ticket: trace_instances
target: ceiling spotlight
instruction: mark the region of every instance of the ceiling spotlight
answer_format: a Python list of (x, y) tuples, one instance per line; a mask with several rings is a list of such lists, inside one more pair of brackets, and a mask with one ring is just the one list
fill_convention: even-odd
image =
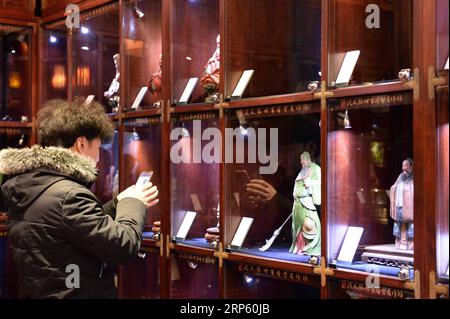
[(82, 46), (81, 49), (85, 51), (88, 51), (89, 49), (89, 47), (87, 46)]
[(350, 120), (348, 113), (348, 110), (346, 110), (344, 118), (344, 128), (346, 129), (350, 129), (352, 128)]
[(253, 282), (253, 278), (247, 275), (243, 275), (244, 279), (247, 284), (249, 284)]
[(52, 43), (56, 43), (57, 42), (57, 38), (54, 36), (50, 36), (49, 40), (51, 44)]
[(88, 34), (89, 33), (89, 29), (87, 27), (83, 27), (82, 25), (81, 29), (81, 33), (84, 34)]
[(136, 2), (134, 9), (135, 13), (138, 18), (141, 18), (145, 16), (143, 15), (145, 15), (143, 11), (138, 8), (138, 7)]
[(11, 51), (12, 54), (15, 54), (16, 52), (15, 48), (14, 50), (13, 48)]

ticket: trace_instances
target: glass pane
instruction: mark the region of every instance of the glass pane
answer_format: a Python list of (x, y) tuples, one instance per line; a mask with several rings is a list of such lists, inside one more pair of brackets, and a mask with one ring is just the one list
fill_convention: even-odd
[[(127, 73), (127, 77), (122, 79), (123, 84), (122, 86), (123, 90), (122, 95), (124, 99), (124, 108), (129, 110), (142, 109), (146, 109), (160, 106), (162, 98), (162, 8), (162, 0), (152, 0), (136, 1), (124, 1), (124, 11), (123, 22), (125, 59), (123, 59)], [(148, 89), (141, 102), (136, 104), (134, 109), (133, 104), (141, 89), (147, 87)]]
[(320, 299), (320, 279), (311, 276), (293, 272), (273, 269), (268, 267), (234, 263), (226, 263), (225, 264), (225, 298), (232, 299)]
[(41, 84), (41, 105), (45, 104), (48, 100), (55, 99), (67, 100), (67, 71), (67, 29), (64, 24), (61, 25), (43, 29), (42, 44), (42, 60), (40, 64), (41, 68), (40, 74)]
[(81, 96), (86, 97), (90, 95), (94, 95), (96, 100), (105, 106), (107, 113), (114, 113), (118, 110), (119, 96), (119, 90), (118, 81), (120, 81), (119, 58), (119, 9), (118, 2), (95, 10), (82, 15), (81, 28), (77, 29), (73, 29), (73, 50), (72, 54), (73, 60), (73, 96)]
[[(308, 263), (311, 256), (321, 256), (321, 232), (320, 211), (321, 199), (320, 138), (320, 104), (316, 102), (302, 104), (259, 107), (226, 112), (226, 138), (234, 142), (226, 147), (227, 155), (231, 155), (225, 167), (226, 228), (225, 241), (228, 249), (267, 258), (271, 258)], [(238, 229), (248, 218), (254, 219), (246, 235)], [(302, 228), (307, 224), (311, 226), (309, 239), (304, 239)], [(302, 206), (299, 198), (304, 195), (309, 206)], [(246, 239), (240, 243), (236, 240), (242, 234)], [(304, 185), (309, 183), (311, 194), (307, 191)]]
[(197, 78), (198, 80), (192, 91), (191, 98), (183, 103), (215, 102), (218, 96), (220, 77), (220, 55), (219, 16), (219, 0), (200, 0), (194, 1), (172, 0), (173, 10), (171, 30), (173, 45), (172, 49), (173, 91), (172, 101), (175, 103), (179, 102), (188, 83), (190, 78)]
[[(373, 0), (368, 1), (354, 0), (331, 0), (329, 6), (329, 28), (332, 32), (329, 41), (328, 81), (332, 86), (364, 84), (398, 79), (398, 74), (401, 69), (410, 69), (412, 65), (412, 0), (395, 1)], [(343, 66), (345, 54), (352, 51), (361, 51), (351, 78), (343, 76), (348, 70), (351, 75), (351, 69), (347, 63)]]
[[(183, 115), (173, 118), (172, 125), (171, 172), (171, 187), (172, 235), (177, 242), (190, 245), (210, 248), (209, 242), (205, 239), (208, 229), (217, 226), (218, 222), (219, 188), (220, 176), (220, 154), (214, 153), (219, 156), (215, 162), (210, 163), (204, 155), (206, 151), (205, 146), (211, 142), (201, 139), (206, 129), (218, 131), (219, 120), (216, 113), (201, 113), (190, 115)], [(180, 230), (181, 226), (189, 226), (188, 219), (183, 223), (185, 217), (194, 216), (191, 227), (187, 227), (188, 232), (183, 235)], [(218, 135), (216, 138), (220, 140)]]
[(17, 27), (0, 24), (0, 121), (19, 121), (26, 122), (31, 121), (31, 65), (32, 49), (31, 44), (32, 30), (29, 28)]
[(436, 69), (441, 70), (445, 68), (448, 70), (449, 48), (449, 0), (437, 0), (436, 20), (437, 18), (437, 62)]
[(126, 266), (120, 267), (119, 276), (119, 298), (130, 299), (156, 299), (160, 298), (160, 285), (159, 274), (160, 264), (159, 249), (146, 247), (142, 247), (140, 253)]
[(102, 145), (100, 149), (100, 159), (97, 166), (99, 174), (92, 189), (101, 203), (105, 204), (118, 194), (119, 186), (119, 143), (118, 124), (117, 122), (114, 123), (115, 131), (112, 140)]
[[(146, 118), (129, 120), (124, 121), (123, 154), (124, 167), (127, 174), (123, 176), (125, 187), (133, 185), (137, 182), (140, 174), (145, 171), (153, 171), (151, 182), (161, 190), (161, 130), (159, 117)], [(154, 234), (151, 232), (155, 222), (160, 222), (161, 214), (161, 206), (158, 202), (158, 204), (149, 209), (146, 220), (144, 237), (148, 237), (153, 238)]]
[(226, 50), (227, 56), (226, 84), (225, 88), (227, 97), (231, 97), (244, 70), (254, 70), (254, 74), (245, 91), (243, 97), (257, 97), (298, 92), (308, 90), (308, 82), (320, 80), (321, 62), (321, 0), (228, 0), (227, 24), (226, 28), (227, 44)]
[(170, 294), (169, 298), (174, 299), (219, 299), (218, 276), (218, 267), (216, 258), (182, 252), (178, 252), (173, 254), (170, 260), (170, 271), (171, 275), (170, 284)]
[[(398, 93), (394, 94), (345, 98), (330, 101), (328, 111), (328, 261), (338, 267), (395, 276), (410, 278), (413, 274), (413, 245), (414, 235), (413, 212), (413, 166), (411, 160), (413, 151), (412, 124), (412, 99), (410, 93)], [(360, 242), (356, 234), (362, 230)]]
[(449, 103), (448, 86), (443, 88), (438, 88), (437, 101), (437, 170), (437, 208), (438, 212), (437, 219), (437, 273), (440, 281), (448, 284), (449, 276)]

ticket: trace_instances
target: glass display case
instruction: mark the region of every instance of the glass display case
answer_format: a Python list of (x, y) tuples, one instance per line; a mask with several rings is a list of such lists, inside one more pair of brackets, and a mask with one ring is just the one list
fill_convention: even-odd
[[(141, 173), (146, 171), (153, 172), (151, 182), (159, 188), (161, 193), (161, 130), (159, 117), (149, 117), (147, 118), (130, 119), (124, 120), (123, 149), (122, 157), (124, 162), (123, 166), (126, 174), (122, 175), (124, 188), (135, 185)], [(144, 237), (157, 239), (160, 231), (161, 213), (161, 204), (159, 203), (149, 209), (146, 220)], [(158, 226), (159, 230), (156, 233), (151, 229)]]
[(449, 65), (449, 5), (449, 1), (443, 0), (436, 0), (436, 6), (437, 4), (436, 13), (437, 48), (436, 65), (436, 70), (441, 70), (446, 69), (448, 73)]
[[(215, 248), (206, 239), (209, 229), (216, 227), (219, 221), (218, 216), (220, 212), (219, 204), (220, 180), (220, 157), (221, 149), (211, 148), (215, 142), (221, 142), (218, 114), (214, 112), (194, 114), (173, 114), (171, 118), (171, 149), (170, 153), (171, 165), (171, 217), (172, 239), (181, 244), (209, 248)], [(213, 233), (218, 235), (218, 231)]]
[(437, 178), (437, 225), (436, 229), (437, 239), (437, 275), (441, 283), (449, 284), (449, 103), (448, 84), (447, 86), (438, 88), (437, 96), (437, 170), (436, 174)]
[(41, 69), (40, 76), (40, 101), (41, 105), (52, 99), (67, 99), (68, 95), (68, 73), (67, 50), (68, 41), (67, 36), (67, 28), (64, 23), (64, 21), (50, 25), (43, 25), (42, 35), (40, 43), (40, 47), (41, 61), (40, 65)]
[(371, 84), (377, 82), (398, 79), (398, 72), (403, 69), (411, 69), (413, 64), (412, 59), (413, 45), (412, 41), (413, 19), (412, 10), (414, 2), (409, 0), (399, 1), (376, 0), (372, 1), (348, 0), (330, 0), (328, 10), (329, 16), (327, 28), (331, 31), (328, 36), (328, 84), (332, 86), (342, 86), (364, 84)]
[[(232, 99), (237, 98), (257, 97), (307, 91), (310, 81), (321, 81), (321, 0), (231, 0), (226, 3), (226, 55), (225, 96)], [(238, 83), (246, 70), (254, 72), (245, 91), (239, 90)]]
[(31, 121), (31, 102), (32, 96), (31, 82), (32, 74), (32, 36), (33, 32), (32, 28), (28, 27), (15, 26), (0, 24), (0, 121), (9, 121), (26, 122)]
[(72, 76), (72, 88), (73, 96), (81, 96), (86, 97), (93, 95), (96, 101), (104, 105), (108, 113), (116, 113), (119, 107), (120, 81), (120, 67), (119, 15), (119, 3), (117, 2), (80, 14), (80, 28), (74, 28), (72, 32), (72, 50), (71, 54)]
[[(219, 85), (222, 78), (220, 70), (220, 34), (219, 0), (200, 0), (196, 1), (172, 0), (171, 32), (172, 44), (172, 79), (173, 83), (172, 96), (172, 102), (175, 104), (202, 103), (207, 102), (212, 103), (217, 101), (220, 89)], [(184, 96), (185, 91), (189, 92)]]
[(224, 270), (225, 276), (224, 298), (231, 299), (319, 299), (321, 294), (320, 289), (320, 278), (295, 272), (276, 269), (268, 267), (253, 265), (242, 263), (226, 262)]
[(130, 299), (156, 299), (160, 298), (160, 260), (159, 249), (152, 247), (147, 247), (144, 241), (138, 255), (126, 266), (119, 267), (119, 279), (118, 283), (119, 293), (119, 298)]
[(316, 102), (298, 104), (267, 106), (226, 111), (226, 139), (233, 143), (225, 146), (227, 153), (225, 168), (225, 217), (225, 242), (226, 248), (232, 251), (268, 258), (308, 263), (316, 263), (321, 255), (321, 192), (320, 143), (320, 104)]
[(97, 178), (91, 190), (94, 192), (101, 203), (105, 204), (113, 198), (117, 196), (119, 191), (119, 127), (118, 122), (114, 122), (115, 131), (112, 139), (109, 141), (101, 145), (100, 152), (100, 158), (97, 166), (99, 173)]
[(127, 76), (122, 79), (122, 95), (124, 99), (124, 110), (131, 111), (140, 109), (157, 108), (161, 107), (162, 97), (162, 0), (148, 0), (140, 1), (132, 0), (128, 0), (123, 2), (123, 30), (124, 58), (122, 59)]
[(169, 298), (174, 299), (215, 299), (219, 298), (219, 287), (218, 280), (219, 276), (218, 272), (217, 259), (213, 257), (180, 251), (172, 254), (170, 260), (170, 294)]
[(412, 279), (414, 267), (414, 217), (413, 144), (412, 119), (412, 95), (408, 92), (379, 95), (331, 99), (328, 106), (328, 146), (327, 167), (328, 171), (327, 250), (328, 263), (340, 269), (349, 269), (397, 277), (404, 279)]

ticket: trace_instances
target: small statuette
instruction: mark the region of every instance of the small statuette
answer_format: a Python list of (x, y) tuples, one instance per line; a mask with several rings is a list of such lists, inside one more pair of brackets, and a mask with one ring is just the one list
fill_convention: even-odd
[(309, 264), (314, 265), (312, 266), (317, 266), (318, 264), (318, 257), (316, 256), (311, 256), (309, 260)]
[(309, 83), (308, 88), (311, 92), (315, 92), (319, 91), (320, 88), (319, 81), (313, 81)]
[(406, 266), (402, 266), (400, 269), (399, 273), (398, 274), (399, 278), (403, 280), (408, 280), (409, 278), (409, 268)]
[(154, 233), (153, 235), (153, 239), (158, 240), (160, 239), (161, 229), (161, 221), (156, 221), (153, 223), (152, 232)]
[(401, 81), (406, 82), (412, 80), (412, 78), (411, 69), (403, 69), (398, 73), (398, 77)]

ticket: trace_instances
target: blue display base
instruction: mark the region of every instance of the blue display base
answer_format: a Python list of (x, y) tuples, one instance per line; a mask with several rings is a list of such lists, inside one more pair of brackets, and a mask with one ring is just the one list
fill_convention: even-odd
[(213, 249), (206, 240), (205, 238), (189, 238), (191, 239), (181, 240), (176, 240), (176, 243), (183, 245), (186, 245), (191, 246), (204, 248)]
[(143, 238), (146, 239), (155, 239), (153, 238), (154, 232), (144, 232), (143, 234)]
[[(232, 248), (231, 251), (267, 258), (304, 263), (309, 263), (310, 255), (302, 255), (294, 254), (289, 252), (289, 247), (285, 246), (277, 246), (273, 245), (269, 250), (265, 251), (261, 251), (257, 248), (239, 248), (241, 249)], [(317, 262), (320, 263), (320, 257)]]
[[(379, 274), (384, 275), (392, 276), (394, 277), (398, 277), (400, 270), (401, 269), (397, 267), (393, 267), (371, 264), (361, 262), (357, 262), (350, 264), (343, 263), (339, 262), (336, 262), (335, 264), (337, 268), (341, 268), (359, 271), (365, 272), (369, 273), (374, 271), (369, 271), (372, 269), (376, 269), (377, 270)], [(411, 281), (414, 277), (414, 269), (409, 269), (409, 278)]]

